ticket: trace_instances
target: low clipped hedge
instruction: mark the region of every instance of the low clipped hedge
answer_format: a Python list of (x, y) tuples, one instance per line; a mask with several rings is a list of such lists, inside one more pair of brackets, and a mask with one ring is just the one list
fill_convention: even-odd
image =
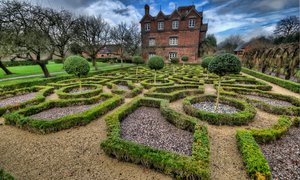
[[(91, 98), (81, 99), (57, 100), (47, 101), (43, 103), (34, 106), (28, 107), (12, 113), (5, 115), (5, 123), (10, 125), (14, 125), (21, 128), (34, 132), (41, 133), (48, 133), (57, 131), (81, 125), (85, 125), (123, 103), (124, 98), (120, 97), (122, 96), (103, 93), (99, 95)], [(65, 107), (78, 105), (89, 104), (93, 104), (99, 102), (100, 100), (104, 100), (102, 103), (86, 111), (79, 113), (59, 118), (58, 119), (49, 121), (33, 119), (28, 116), (30, 116), (49, 109), (56, 107)]]
[[(30, 60), (19, 60), (17, 61), (2, 61), (3, 64), (8, 67), (19, 66), (27, 66), (32, 65), (36, 65), (38, 64), (34, 61)], [(44, 62), (47, 64), (48, 64), (48, 61)]]
[(33, 92), (38, 92), (35, 97), (35, 98), (32, 99), (18, 104), (14, 104), (7, 106), (0, 107), (0, 116), (8, 112), (11, 112), (20, 108), (23, 108), (27, 106), (37, 104), (41, 102), (45, 101), (46, 97), (47, 96), (52, 93), (54, 89), (53, 87), (43, 86), (33, 86), (35, 87), (25, 88), (19, 89), (11, 91), (7, 91), (0, 93), (0, 100), (8, 98), (19, 95), (21, 95)]
[(99, 95), (102, 91), (102, 87), (101, 85), (93, 84), (82, 84), (82, 88), (93, 88), (90, 91), (78, 93), (69, 93), (74, 89), (79, 89), (80, 86), (77, 84), (75, 85), (68, 86), (58, 89), (56, 93), (59, 97), (59, 98), (63, 99), (80, 98), (88, 98)]
[(268, 143), (278, 139), (287, 132), (291, 125), (296, 125), (296, 122), (299, 121), (299, 118), (295, 118), (294, 121), (290, 118), (286, 116), (281, 116), (278, 120), (277, 124), (273, 125), (271, 128), (263, 129), (239, 130), (238, 130), (236, 135), (238, 148), (242, 156), (243, 161), (247, 172), (252, 179), (266, 179), (271, 180), (272, 178), (271, 171), (267, 161), (264, 156), (258, 144), (256, 143)]
[[(237, 88), (222, 88), (225, 90), (235, 92), (233, 93), (223, 92), (220, 94), (224, 94), (228, 95), (229, 94), (236, 97), (245, 99), (248, 102), (254, 105), (254, 106), (267, 112), (279, 115), (283, 115), (300, 116), (300, 99), (290, 96), (280, 94), (271, 92), (267, 92), (253, 89)], [(271, 105), (265, 102), (248, 98), (243, 95), (252, 95), (281, 100), (289, 102), (294, 106), (277, 106)]]
[(1, 168), (0, 169), (0, 180), (14, 180), (15, 178), (8, 173), (6, 172)]
[[(237, 81), (233, 79), (234, 82), (232, 83), (228, 82), (228, 81), (223, 83), (222, 81), (221, 86), (224, 87), (228, 87), (228, 86), (232, 88), (236, 87), (237, 88), (254, 89), (262, 90), (264, 91), (268, 91), (272, 90), (272, 86), (268, 85), (265, 83), (258, 81), (254, 82), (256, 83), (250, 84), (232, 84)], [(218, 83), (215, 83), (215, 87), (217, 84)], [(238, 81), (236, 82), (240, 82), (242, 81)]]
[[(127, 98), (131, 98), (136, 96), (142, 92), (143, 88), (139, 86), (134, 85), (134, 83), (132, 81), (128, 80), (113, 80), (113, 81), (106, 83), (107, 87), (111, 89), (112, 93), (123, 95)], [(118, 88), (118, 85), (123, 85), (128, 87), (129, 89), (129, 91), (123, 90)]]
[(158, 83), (154, 84), (154, 83), (152, 79), (146, 79), (148, 80), (141, 81), (141, 85), (145, 87), (147, 89), (151, 89), (149, 88), (156, 87), (167, 86), (174, 85), (174, 81), (170, 80), (162, 79), (157, 79), (157, 82), (161, 82), (160, 84)]
[[(209, 160), (209, 143), (207, 127), (198, 123), (197, 119), (181, 114), (169, 108), (168, 101), (159, 99), (149, 98), (136, 98), (135, 100), (123, 106), (115, 112), (106, 118), (106, 122), (108, 129), (108, 136), (106, 140), (101, 143), (101, 148), (109, 155), (121, 160), (132, 162), (137, 164), (141, 164), (147, 167), (156, 169), (168, 175), (170, 175), (178, 179), (210, 179)], [(194, 141), (192, 149), (192, 156), (187, 156), (168, 151), (161, 150), (125, 140), (121, 138), (121, 121), (127, 116), (136, 110), (139, 106), (146, 106), (160, 108), (162, 114), (167, 120), (178, 128), (194, 132)]]
[(144, 96), (149, 97), (157, 98), (162, 99), (166, 99), (170, 101), (174, 101), (185, 97), (188, 96), (200, 94), (204, 94), (204, 90), (203, 86), (193, 85), (187, 84), (185, 85), (167, 86), (163, 87), (151, 88), (148, 92), (144, 94)]
[[(79, 82), (78, 78), (74, 79), (70, 79), (54, 82), (56, 83), (50, 83), (47, 85), (52, 86), (56, 88), (59, 88), (72, 85), (76, 85), (80, 83)], [(97, 76), (94, 76), (90, 77), (81, 79), (81, 82), (84, 84), (98, 84), (102, 85), (109, 81), (109, 79), (105, 79), (96, 77)]]
[(207, 101), (214, 102), (217, 96), (213, 95), (203, 95), (201, 96), (194, 96), (185, 98), (183, 102), (183, 108), (186, 113), (201, 120), (207, 121), (208, 123), (216, 125), (238, 125), (238, 126), (247, 124), (255, 117), (256, 113), (256, 111), (254, 107), (244, 101), (239, 100), (225, 97), (224, 96), (220, 96), (220, 103), (229, 104), (227, 105), (233, 106), (242, 111), (239, 112), (230, 114), (228, 113), (214, 113), (198, 109), (192, 106), (192, 104), (200, 102)]
[(264, 80), (269, 82), (273, 83), (282, 87), (290, 90), (297, 93), (300, 93), (300, 84), (298, 83), (286, 80), (276, 77), (269, 75), (256, 71), (245, 68), (242, 68), (242, 72), (243, 72), (250, 75)]

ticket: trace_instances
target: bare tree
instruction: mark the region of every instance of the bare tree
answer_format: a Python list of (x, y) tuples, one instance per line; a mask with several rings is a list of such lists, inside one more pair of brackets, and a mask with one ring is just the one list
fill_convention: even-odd
[(100, 16), (96, 17), (90, 16), (83, 16), (79, 17), (76, 23), (75, 30), (76, 28), (76, 38), (79, 42), (80, 44), (83, 48), (84, 52), (88, 54), (91, 58), (96, 71), (98, 69), (97, 67), (96, 58), (99, 51), (104, 47), (105, 47), (109, 40), (109, 37), (110, 27)]
[(300, 31), (300, 22), (298, 17), (294, 16), (290, 16), (281, 20), (277, 23), (276, 28), (274, 31), (275, 34), (279, 36), (284, 36), (284, 37), (288, 36), (293, 35)]
[(220, 43), (218, 48), (221, 50), (224, 50), (229, 53), (233, 53), (235, 48), (236, 48), (243, 43), (244, 43), (243, 39), (241, 35), (232, 35), (228, 37), (225, 40)]
[(201, 48), (200, 51), (201, 55), (210, 55), (214, 54), (217, 50), (217, 41), (214, 35), (215, 34), (209, 34), (209, 36), (208, 34), (204, 40), (203, 40), (201, 44)]
[(129, 26), (128, 28), (130, 37), (126, 40), (125, 50), (129, 55), (133, 56), (138, 54), (140, 50), (141, 44), (141, 33), (138, 24), (132, 22)]
[(121, 67), (122, 66), (123, 66), (124, 53), (126, 52), (125, 48), (128, 43), (131, 39), (131, 33), (127, 24), (125, 23), (121, 23), (114, 27), (112, 28), (111, 33), (111, 38), (113, 42), (120, 50)]

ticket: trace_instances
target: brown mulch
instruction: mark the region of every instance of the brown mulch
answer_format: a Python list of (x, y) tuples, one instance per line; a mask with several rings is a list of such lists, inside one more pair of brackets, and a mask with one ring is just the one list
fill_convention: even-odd
[(290, 128), (287, 134), (286, 134), (280, 139), (268, 144), (261, 145), (261, 148), (270, 166), (273, 178), (275, 179), (277, 178), (281, 180), (300, 179), (300, 128), (293, 127), (291, 128)]
[(178, 153), (187, 155), (191, 155), (192, 153), (193, 134), (190, 132), (176, 128), (176, 127), (168, 122), (161, 114), (160, 110), (156, 108), (144, 107), (140, 107), (122, 121), (121, 126), (121, 134), (122, 138), (137, 143), (156, 148), (164, 150), (171, 151)]
[(38, 92), (33, 92), (31, 93), (24, 94), (22, 95), (18, 95), (8, 98), (0, 100), (0, 107), (4, 107), (10, 105), (14, 105), (24, 102), (28, 101), (35, 98), (37, 93)]

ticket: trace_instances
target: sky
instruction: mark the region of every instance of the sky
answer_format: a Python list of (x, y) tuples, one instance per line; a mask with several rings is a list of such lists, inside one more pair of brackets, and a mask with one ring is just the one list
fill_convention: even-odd
[(69, 10), (76, 14), (92, 15), (96, 16), (101, 15), (109, 24), (114, 25), (123, 22), (129, 23), (134, 22), (138, 23), (144, 14), (144, 6), (146, 3), (150, 5), (150, 14), (155, 17), (160, 10), (160, 9), (166, 14), (171, 14), (176, 7), (195, 4), (197, 11), (203, 11), (204, 15), (204, 22), (209, 24), (207, 34), (214, 34), (217, 38), (218, 42), (220, 42), (230, 35), (241, 34), (245, 41), (246, 41), (253, 37), (256, 37), (262, 35), (272, 35), (277, 22), (285, 17), (295, 15), (299, 17), (299, 0), (169, 0), (171, 1), (165, 0), (25, 0), (35, 4), (55, 8)]

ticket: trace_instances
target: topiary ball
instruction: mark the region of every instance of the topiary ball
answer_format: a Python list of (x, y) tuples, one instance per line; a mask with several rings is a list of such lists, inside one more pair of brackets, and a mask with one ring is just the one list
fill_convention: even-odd
[(80, 77), (84, 76), (88, 74), (90, 70), (90, 67), (88, 61), (84, 58), (80, 56), (70, 56), (65, 60), (64, 65), (65, 71), (69, 74), (74, 74), (75, 76)]
[(206, 69), (207, 68), (208, 68), (209, 63), (215, 58), (212, 56), (208, 56), (204, 58), (203, 59), (201, 63), (201, 66)]
[(144, 61), (142, 57), (140, 56), (135, 56), (132, 58), (132, 62), (137, 65), (140, 64), (144, 64)]
[(209, 72), (217, 74), (219, 76), (223, 76), (227, 74), (238, 74), (241, 70), (241, 63), (239, 59), (235, 56), (231, 54), (227, 53), (225, 54), (219, 55), (213, 58), (213, 60), (209, 63), (208, 70)]
[(177, 58), (171, 58), (170, 60), (172, 64), (178, 64), (179, 63), (179, 59)]
[(148, 62), (148, 65), (150, 69), (159, 70), (163, 68), (164, 66), (164, 59), (162, 57), (158, 56), (153, 56), (153, 58), (152, 56)]
[(187, 62), (189, 59), (189, 57), (185, 55), (181, 57), (181, 60), (185, 62)]

